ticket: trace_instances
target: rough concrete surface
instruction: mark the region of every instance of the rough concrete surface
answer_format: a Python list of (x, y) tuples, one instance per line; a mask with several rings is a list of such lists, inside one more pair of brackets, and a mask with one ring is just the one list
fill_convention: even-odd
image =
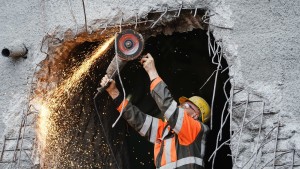
[[(245, 165), (249, 169), (253, 161), (252, 155), (257, 149), (257, 143), (261, 143), (264, 137), (271, 130), (270, 136), (266, 140), (270, 139), (259, 151), (257, 157), (258, 167), (262, 167), (269, 161), (273, 159), (275, 146), (277, 156), (282, 151), (296, 151), (300, 155), (300, 128), (299, 124), (300, 72), (299, 46), (300, 40), (300, 1), (296, 0), (285, 1), (281, 0), (259, 0), (251, 1), (229, 0), (209, 1), (185, 0), (182, 5), (189, 7), (196, 7), (210, 10), (211, 17), (210, 22), (210, 29), (217, 40), (222, 39), (227, 61), (230, 67), (231, 82), (235, 88), (242, 88), (242, 92), (233, 97), (233, 106), (247, 100), (247, 93), (250, 93), (249, 100), (260, 100), (265, 104), (261, 134), (258, 138), (260, 118), (254, 120), (253, 124), (245, 125), (242, 134), (238, 133), (231, 143), (233, 159), (236, 163), (233, 168), (240, 168)], [(3, 145), (4, 136), (9, 137), (17, 137), (19, 132), (23, 112), (27, 109), (30, 84), (36, 65), (47, 56), (40, 51), (42, 39), (48, 34), (62, 35), (68, 29), (80, 32), (85, 31), (82, 1), (60, 0), (41, 1), (35, 0), (30, 2), (18, 0), (19, 1), (3, 1), (0, 7), (1, 14), (0, 19), (0, 50), (12, 44), (25, 44), (29, 51), (26, 59), (21, 58), (17, 60), (1, 56), (0, 63), (1, 84), (0, 91), (0, 151)], [(138, 17), (143, 17), (151, 10), (159, 10), (167, 5), (171, 8), (179, 8), (181, 1), (152, 0), (140, 1), (117, 0), (113, 1), (98, 1), (93, 0), (85, 2), (88, 31), (98, 30), (99, 23), (119, 23), (122, 16), (125, 21), (133, 17), (138, 13)], [(244, 105), (232, 111), (232, 120), (231, 129), (234, 133), (241, 127), (246, 106)], [(245, 117), (246, 123), (262, 110), (262, 103), (249, 103)], [(277, 158), (276, 163), (281, 164), (283, 168), (288, 168), (293, 158), (291, 153), (287, 153), (290, 157)], [(0, 168), (9, 168), (11, 164), (0, 164)], [(16, 143), (10, 141), (6, 147), (14, 147)], [(299, 158), (295, 152), (295, 165)], [(272, 167), (273, 160), (266, 165)], [(28, 146), (32, 143), (23, 143)], [(278, 131), (278, 139), (275, 138)], [(252, 159), (249, 163), (245, 163), (250, 159)], [(26, 166), (30, 166), (29, 160)], [(278, 128), (278, 119), (280, 124)]]

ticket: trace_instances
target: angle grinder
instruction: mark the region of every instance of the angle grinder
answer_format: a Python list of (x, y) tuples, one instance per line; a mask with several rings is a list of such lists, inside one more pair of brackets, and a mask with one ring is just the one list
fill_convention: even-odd
[[(144, 48), (144, 41), (143, 36), (139, 33), (133, 30), (129, 29), (123, 31), (122, 32), (116, 33), (115, 46), (116, 55), (115, 56), (112, 60), (107, 69), (106, 73), (110, 79), (114, 78), (117, 74), (126, 64), (129, 61), (137, 59), (141, 54)], [(98, 88), (98, 93), (102, 93), (109, 85), (109, 83), (102, 87)]]

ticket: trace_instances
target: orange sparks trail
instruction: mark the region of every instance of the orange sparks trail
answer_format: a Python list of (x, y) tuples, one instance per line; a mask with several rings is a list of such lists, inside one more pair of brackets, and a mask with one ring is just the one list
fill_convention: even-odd
[(48, 135), (56, 135), (56, 127), (53, 123), (53, 119), (58, 117), (52, 117), (54, 112), (57, 108), (61, 106), (65, 106), (65, 101), (69, 96), (68, 94), (73, 90), (77, 88), (82, 79), (86, 77), (86, 76), (90, 70), (90, 68), (94, 65), (98, 58), (108, 51), (108, 50), (113, 43), (115, 38), (115, 35), (106, 41), (102, 44), (97, 47), (90, 57), (84, 60), (80, 66), (76, 68), (72, 71), (71, 76), (65, 80), (56, 88), (49, 92), (43, 100), (39, 98), (32, 102), (39, 111), (38, 130), (38, 138), (40, 146), (40, 150), (42, 151), (46, 148), (46, 144), (49, 144), (47, 139)]

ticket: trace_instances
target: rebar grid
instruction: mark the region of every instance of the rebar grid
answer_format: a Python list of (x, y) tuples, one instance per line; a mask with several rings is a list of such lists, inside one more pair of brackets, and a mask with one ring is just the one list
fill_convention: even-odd
[[(35, 66), (31, 79), (31, 81), (26, 83), (30, 85), (27, 96), (27, 101), (25, 110), (25, 114), (23, 110), (20, 126), (17, 137), (9, 137), (5, 136), (4, 138), (2, 150), (0, 158), (0, 163), (7, 163), (10, 165), (9, 168), (13, 167), (19, 169), (21, 166), (21, 162), (24, 161), (24, 160), (21, 160), (22, 155), (22, 151), (26, 156), (28, 160), (25, 160), (26, 162), (29, 161), (33, 166), (34, 164), (31, 158), (33, 148), (27, 148), (23, 148), (23, 145), (24, 139), (29, 140), (34, 140), (35, 136), (27, 136), (25, 135), (26, 129), (26, 127), (34, 127), (35, 123), (36, 112), (32, 111), (31, 110), (32, 106), (30, 103), (32, 98), (31, 98), (35, 85), (34, 78), (35, 80), (35, 75), (37, 71), (39, 64)], [(3, 161), (3, 156), (4, 152), (13, 152), (13, 155), (12, 160), (8, 161)], [(16, 145), (14, 149), (5, 149), (6, 143), (8, 141), (16, 141)], [(28, 116), (33, 114), (34, 115), (32, 123), (28, 124), (27, 119), (28, 121)], [(30, 151), (30, 156), (29, 154), (25, 151)], [(34, 141), (32, 143), (32, 147), (34, 146)], [(29, 77), (28, 80), (30, 79)], [(19, 146), (20, 143), (20, 148)]]

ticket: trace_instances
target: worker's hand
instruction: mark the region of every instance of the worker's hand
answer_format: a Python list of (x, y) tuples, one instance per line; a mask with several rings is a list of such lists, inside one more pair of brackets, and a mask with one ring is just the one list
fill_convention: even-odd
[(151, 81), (156, 78), (158, 77), (158, 75), (155, 65), (153, 57), (148, 53), (149, 54), (147, 54), (144, 56), (143, 57), (140, 62), (141, 62), (141, 63), (148, 74), (150, 78)]
[(105, 75), (101, 80), (100, 84), (101, 86), (102, 87), (103, 87), (107, 85), (109, 85), (106, 89), (106, 90), (108, 93), (112, 98), (113, 99), (115, 99), (119, 94), (119, 90), (117, 89), (115, 81), (113, 79), (109, 79), (107, 75)]

